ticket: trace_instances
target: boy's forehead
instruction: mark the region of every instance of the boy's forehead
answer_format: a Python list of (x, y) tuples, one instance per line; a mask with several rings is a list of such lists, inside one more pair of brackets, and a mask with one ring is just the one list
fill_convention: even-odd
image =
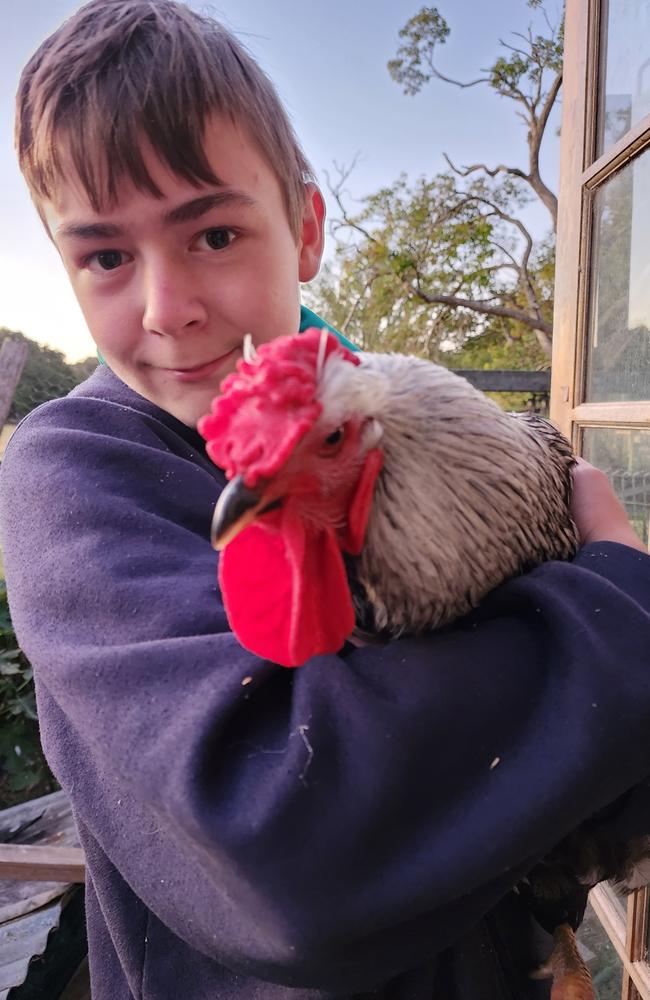
[[(95, 206), (64, 142), (59, 150), (61, 168), (50, 199), (42, 203), (41, 209), (50, 233), (54, 237), (74, 219), (88, 223), (101, 219), (105, 220), (127, 214), (135, 207), (148, 210), (155, 214), (172, 216), (168, 221), (183, 221), (173, 216), (184, 212), (191, 215), (195, 207), (192, 203), (210, 198), (214, 204), (236, 201), (253, 207), (261, 200), (282, 202), (282, 194), (278, 179), (246, 132), (228, 121), (214, 119), (206, 123), (203, 148), (215, 178), (215, 183), (193, 182), (173, 172), (171, 168), (158, 154), (146, 136), (142, 137), (140, 148), (146, 171), (161, 195), (138, 186), (133, 178), (124, 172), (114, 180), (114, 197), (106, 196)], [(101, 187), (107, 189), (108, 156), (96, 158), (96, 175), (102, 179)]]

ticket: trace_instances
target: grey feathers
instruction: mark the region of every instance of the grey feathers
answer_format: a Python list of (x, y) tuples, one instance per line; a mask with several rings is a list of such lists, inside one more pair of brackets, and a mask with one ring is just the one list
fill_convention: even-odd
[(364, 548), (351, 569), (352, 587), (362, 628), (394, 635), (441, 627), (474, 607), (488, 592), (509, 577), (549, 559), (572, 558), (579, 542), (569, 511), (573, 458), (569, 443), (543, 418), (509, 415), (463, 379), (437, 365), (410, 356), (363, 354), (358, 367), (331, 357), (326, 366), (319, 395), (330, 420), (332, 408), (338, 407), (343, 420), (347, 410), (363, 413), (384, 451), (385, 465), (377, 483)]

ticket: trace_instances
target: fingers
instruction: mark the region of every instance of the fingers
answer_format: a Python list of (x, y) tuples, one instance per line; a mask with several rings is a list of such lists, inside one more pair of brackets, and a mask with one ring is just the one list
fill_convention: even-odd
[(619, 542), (643, 551), (648, 551), (632, 527), (622, 504), (616, 495), (605, 473), (579, 457), (573, 471), (573, 494), (571, 508), (572, 515), (577, 525), (583, 544), (598, 541), (610, 541)]

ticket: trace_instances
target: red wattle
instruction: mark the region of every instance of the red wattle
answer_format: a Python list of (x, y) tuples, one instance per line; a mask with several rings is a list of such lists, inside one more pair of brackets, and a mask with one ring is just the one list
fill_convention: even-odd
[(308, 532), (289, 504), (282, 512), (276, 527), (256, 522), (250, 525), (230, 542), (220, 556), (219, 581), (230, 625), (242, 645), (257, 655), (285, 666), (299, 666), (314, 655), (337, 652), (353, 630), (355, 619), (344, 565), (339, 545), (332, 531), (318, 528)]
[(374, 493), (375, 482), (383, 466), (384, 457), (383, 452), (380, 448), (375, 448), (367, 453), (361, 475), (358, 482), (348, 511), (347, 524), (340, 537), (340, 543), (343, 549), (353, 555), (358, 555), (362, 549)]

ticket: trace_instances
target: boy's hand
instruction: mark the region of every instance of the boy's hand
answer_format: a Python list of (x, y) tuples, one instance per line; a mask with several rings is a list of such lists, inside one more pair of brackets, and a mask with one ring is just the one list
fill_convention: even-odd
[(648, 551), (635, 532), (629, 522), (623, 506), (615, 494), (605, 474), (579, 457), (573, 472), (573, 494), (571, 508), (572, 515), (577, 525), (583, 544), (596, 541), (614, 541), (630, 546), (644, 552)]

